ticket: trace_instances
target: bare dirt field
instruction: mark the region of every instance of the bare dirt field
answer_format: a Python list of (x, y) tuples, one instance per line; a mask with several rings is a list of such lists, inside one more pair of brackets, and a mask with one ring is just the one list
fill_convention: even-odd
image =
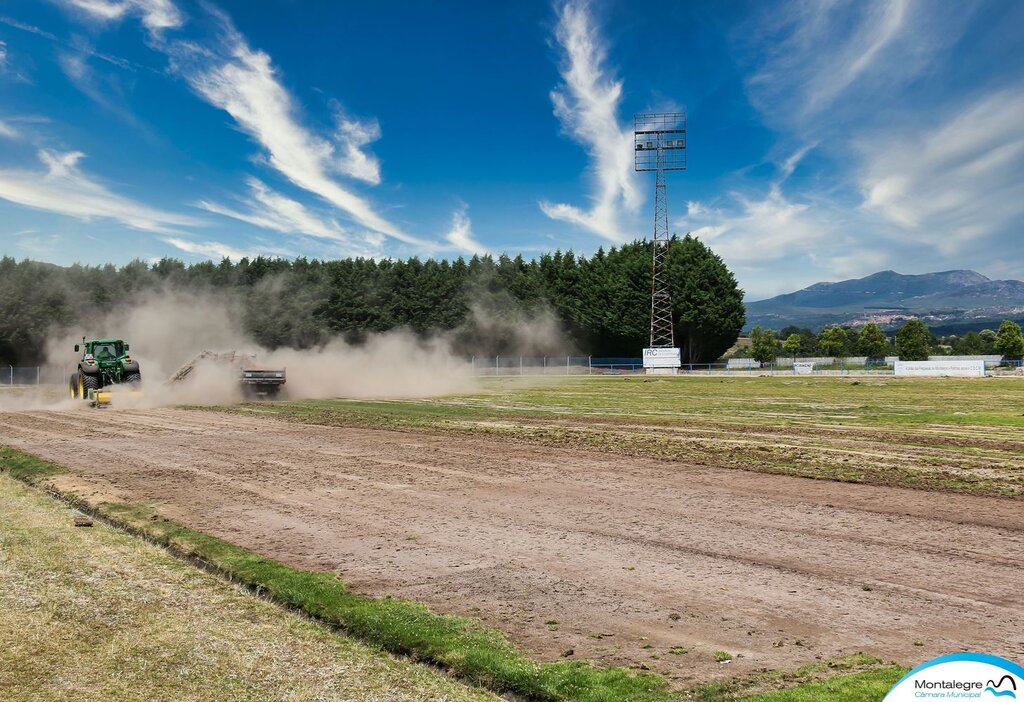
[[(1024, 657), (1024, 509), (1020, 500), (811, 480), (576, 449), (553, 448), (498, 438), (308, 425), (268, 418), (179, 409), (116, 410), (0, 413), (0, 441), (69, 468), (56, 482), (90, 500), (155, 501), (165, 516), (295, 566), (337, 572), (359, 592), (412, 598), (441, 611), (481, 618), (548, 661), (567, 654), (608, 664), (643, 666), (665, 673), (682, 685), (770, 668), (784, 669), (862, 651), (906, 664), (967, 648), (1015, 658)], [(715, 662), (716, 650), (735, 656), (729, 665)]]

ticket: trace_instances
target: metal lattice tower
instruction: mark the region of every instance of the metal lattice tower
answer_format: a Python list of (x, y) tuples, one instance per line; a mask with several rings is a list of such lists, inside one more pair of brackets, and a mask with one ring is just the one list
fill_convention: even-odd
[(667, 171), (686, 169), (686, 122), (684, 113), (646, 113), (634, 115), (635, 170), (639, 172), (655, 171), (656, 175), (652, 264), (651, 316), (650, 325), (650, 348), (671, 348), (675, 347), (671, 297), (671, 288), (667, 270), (668, 256), (671, 239), (668, 222), (667, 189)]

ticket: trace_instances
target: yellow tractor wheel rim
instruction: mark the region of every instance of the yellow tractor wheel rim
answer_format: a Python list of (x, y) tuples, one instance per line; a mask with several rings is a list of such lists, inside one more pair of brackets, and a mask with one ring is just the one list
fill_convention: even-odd
[(81, 375), (79, 375), (78, 384), (78, 397), (84, 399), (85, 395), (84, 382), (84, 377)]

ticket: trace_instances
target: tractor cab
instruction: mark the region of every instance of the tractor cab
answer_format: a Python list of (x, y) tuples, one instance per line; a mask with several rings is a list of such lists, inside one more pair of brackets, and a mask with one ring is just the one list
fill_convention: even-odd
[(123, 359), (129, 359), (128, 355), (129, 345), (121, 340), (109, 339), (87, 341), (83, 338), (82, 344), (75, 344), (75, 351), (83, 353), (82, 361), (93, 361), (100, 364), (107, 365)]

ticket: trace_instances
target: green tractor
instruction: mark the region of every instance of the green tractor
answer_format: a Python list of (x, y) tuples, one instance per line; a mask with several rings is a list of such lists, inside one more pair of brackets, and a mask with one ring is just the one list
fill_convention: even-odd
[(138, 362), (129, 357), (129, 345), (120, 339), (100, 339), (87, 341), (83, 336), (82, 345), (76, 344), (74, 348), (76, 353), (82, 352), (77, 371), (70, 376), (69, 383), (70, 396), (74, 399), (83, 399), (96, 400), (96, 396), (101, 389), (112, 385), (124, 383), (136, 385), (142, 381)]

